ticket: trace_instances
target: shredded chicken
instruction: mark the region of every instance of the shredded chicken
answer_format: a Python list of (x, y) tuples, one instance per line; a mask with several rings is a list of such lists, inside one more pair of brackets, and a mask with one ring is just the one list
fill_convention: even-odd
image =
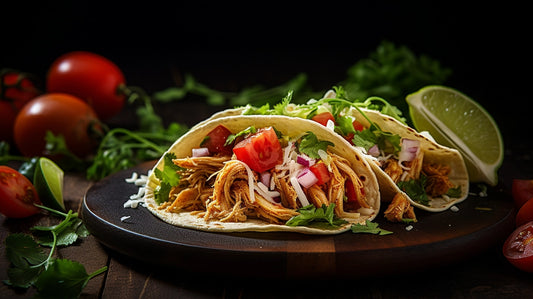
[(392, 222), (401, 222), (405, 220), (405, 219), (409, 219), (416, 222), (416, 216), (414, 210), (406, 196), (402, 193), (398, 192), (395, 196), (384, 213), (386, 219)]
[(449, 189), (453, 187), (453, 185), (450, 181), (448, 176), (451, 171), (450, 167), (442, 165), (434, 164), (425, 164), (423, 167), (423, 171), (427, 178), (426, 188), (425, 190), (428, 195), (433, 197), (437, 197), (447, 193)]

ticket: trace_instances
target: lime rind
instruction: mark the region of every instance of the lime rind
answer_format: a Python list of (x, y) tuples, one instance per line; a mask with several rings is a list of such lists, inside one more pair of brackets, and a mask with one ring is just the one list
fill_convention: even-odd
[(64, 171), (51, 160), (45, 157), (41, 157), (38, 162), (34, 176), (34, 184), (38, 192), (42, 202), (47, 206), (54, 209), (65, 211), (63, 196), (63, 189)]
[[(416, 129), (420, 131), (428, 131), (435, 138), (437, 142), (449, 147), (456, 148), (463, 156), (472, 182), (485, 182), (491, 185), (496, 185), (498, 180), (497, 172), (503, 161), (503, 139), (495, 121), (485, 109), (467, 96), (456, 90), (448, 87), (432, 85), (433, 86), (427, 86), (414, 93), (408, 95), (406, 99), (409, 105), (411, 118)], [(479, 154), (474, 153), (468, 145), (452, 130), (422, 103), (423, 96), (435, 91), (446, 93), (460, 97), (464, 101), (469, 101), (468, 105), (472, 106), (479, 110), (487, 123), (491, 124), (494, 131), (490, 133), (495, 142), (491, 145), (497, 153), (488, 159), (487, 158), (491, 153), (487, 154), (483, 153)], [(478, 157), (483, 156), (484, 160)], [(481, 151), (477, 147), (476, 150)]]

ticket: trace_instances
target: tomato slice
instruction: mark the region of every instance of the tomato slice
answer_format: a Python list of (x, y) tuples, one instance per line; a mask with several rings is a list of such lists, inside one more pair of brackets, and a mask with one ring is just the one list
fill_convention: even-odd
[(533, 221), (533, 198), (529, 200), (524, 204), (520, 208), (516, 216), (516, 226), (519, 226), (531, 221)]
[(533, 272), (533, 220), (519, 227), (509, 236), (504, 244), (503, 249), (503, 254), (511, 264), (520, 269), (527, 272)]
[(516, 207), (519, 208), (524, 204), (530, 199), (533, 198), (533, 179), (513, 179), (512, 184), (512, 194)]
[(310, 171), (316, 176), (318, 180), (317, 183), (318, 185), (322, 185), (328, 182), (331, 178), (328, 170), (326, 165), (322, 162), (319, 162), (309, 167)]
[(335, 119), (331, 112), (323, 112), (316, 115), (311, 118), (312, 120), (317, 122), (323, 125), (323, 126), (327, 126), (328, 119), (334, 122), (335, 122)]
[(245, 163), (253, 170), (259, 172), (264, 172), (283, 162), (283, 153), (281, 145), (273, 128), (269, 127), (270, 128), (261, 129), (256, 133), (248, 137), (235, 145), (233, 151), (237, 158), (239, 160)]
[(33, 204), (41, 204), (36, 190), (32, 183), (23, 175), (19, 172), (7, 166), (0, 166), (0, 213), (1, 213), (10, 218), (24, 218), (38, 213), (41, 210)]
[(225, 145), (226, 139), (227, 141), (228, 136), (232, 134), (231, 131), (222, 125), (219, 125), (209, 132), (204, 139), (200, 145), (209, 149), (210, 154), (220, 153), (226, 155), (231, 155), (232, 151), (232, 145)]

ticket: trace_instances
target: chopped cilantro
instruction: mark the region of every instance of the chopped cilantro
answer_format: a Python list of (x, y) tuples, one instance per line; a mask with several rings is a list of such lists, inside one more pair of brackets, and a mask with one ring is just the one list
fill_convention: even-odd
[(163, 162), (163, 170), (156, 168), (154, 171), (155, 176), (160, 180), (160, 186), (155, 190), (154, 194), (154, 198), (156, 203), (160, 204), (168, 200), (171, 188), (178, 185), (180, 180), (180, 175), (176, 172), (182, 169), (171, 161), (176, 158), (175, 154), (170, 152), (164, 155)]
[(385, 235), (392, 234), (393, 232), (382, 229), (378, 227), (378, 223), (374, 223), (368, 220), (366, 220), (364, 225), (356, 223), (351, 226), (351, 229), (353, 233), (364, 233), (381, 235)]
[(326, 226), (330, 228), (335, 228), (347, 223), (344, 219), (335, 216), (334, 211), (335, 205), (336, 204), (332, 203), (328, 206), (324, 205), (320, 208), (316, 208), (315, 206), (311, 204), (307, 206), (301, 208), (297, 210), (300, 214), (289, 219), (286, 223), (287, 226), (308, 226), (319, 223)]
[(251, 126), (235, 134), (231, 134), (228, 136), (224, 145), (226, 146), (232, 144), (235, 140), (237, 138), (241, 136), (244, 136), (249, 134), (253, 134), (257, 132), (256, 128), (253, 126)]
[(427, 177), (423, 174), (420, 174), (420, 178), (417, 180), (402, 181), (398, 182), (398, 187), (405, 192), (406, 192), (409, 197), (416, 202), (417, 202), (426, 206), (429, 206), (429, 199), (425, 190), (425, 185), (427, 181)]
[(319, 150), (327, 151), (327, 146), (335, 146), (332, 142), (327, 141), (319, 140), (314, 133), (308, 131), (306, 135), (301, 138), (299, 146), (299, 151), (309, 156), (309, 157), (318, 159), (320, 157), (318, 153)]

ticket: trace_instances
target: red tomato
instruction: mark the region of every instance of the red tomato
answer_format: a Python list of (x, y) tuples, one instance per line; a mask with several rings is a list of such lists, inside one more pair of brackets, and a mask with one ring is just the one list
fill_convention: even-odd
[(239, 160), (245, 163), (253, 170), (259, 172), (263, 172), (272, 168), (276, 165), (283, 162), (283, 152), (279, 141), (273, 127), (268, 127), (270, 128), (261, 129), (256, 133), (238, 143), (234, 146), (233, 151), (237, 158)]
[(323, 125), (323, 126), (327, 126), (328, 119), (334, 122), (335, 122), (335, 119), (333, 115), (329, 112), (323, 112), (316, 115), (311, 118), (312, 120), (317, 122)]
[(232, 145), (225, 145), (226, 140), (231, 133), (227, 128), (222, 125), (219, 125), (209, 132), (203, 141), (200, 146), (208, 148), (210, 154), (220, 153), (227, 155), (231, 155), (232, 151)]
[(532, 198), (524, 204), (522, 206), (519, 210), (516, 216), (516, 226), (519, 226), (528, 222), (533, 221), (533, 198)]
[(13, 140), (13, 127), (16, 116), (20, 110), (27, 102), (40, 94), (39, 90), (35, 87), (34, 83), (30, 80), (26, 74), (21, 73), (14, 71), (7, 71), (0, 73), (0, 140), (5, 140), (11, 143)]
[(352, 180), (348, 179), (345, 183), (345, 194), (347, 198), (347, 202), (352, 203), (358, 202), (357, 201), (357, 197), (354, 186)]
[(327, 167), (324, 162), (319, 162), (315, 164), (314, 164), (309, 168), (312, 173), (316, 176), (318, 180), (317, 184), (319, 185), (323, 185), (324, 184), (330, 180), (330, 175)]
[(7, 166), (0, 166), (0, 213), (1, 213), (10, 218), (24, 218), (38, 213), (41, 210), (33, 204), (41, 204), (35, 188), (31, 182), (23, 175), (17, 171)]
[(54, 93), (52, 94), (45, 94), (38, 97), (27, 103), (17, 116), (14, 127), (14, 137), (16, 145), (22, 154), (29, 157), (45, 155), (45, 136), (47, 131), (51, 131), (55, 135), (62, 135), (65, 139), (66, 144), (69, 150), (77, 156), (82, 158), (93, 152), (98, 144), (98, 138), (91, 133), (101, 133), (100, 123), (93, 109), (85, 102), (71, 95), (65, 94)]
[(512, 194), (516, 207), (519, 208), (530, 199), (533, 198), (533, 180), (529, 179), (513, 179), (512, 184)]
[(504, 244), (503, 249), (503, 254), (511, 264), (520, 269), (527, 272), (533, 272), (533, 221), (525, 224), (519, 227), (509, 236)]
[(121, 70), (112, 62), (106, 58), (90, 52), (77, 51), (68, 53), (58, 58), (51, 66), (48, 72), (47, 79), (47, 92), (52, 93), (66, 93), (74, 95), (89, 103), (89, 104), (95, 111), (100, 119), (105, 120), (117, 114), (122, 108), (125, 101), (125, 94), (119, 90), (125, 86), (125, 79)]

